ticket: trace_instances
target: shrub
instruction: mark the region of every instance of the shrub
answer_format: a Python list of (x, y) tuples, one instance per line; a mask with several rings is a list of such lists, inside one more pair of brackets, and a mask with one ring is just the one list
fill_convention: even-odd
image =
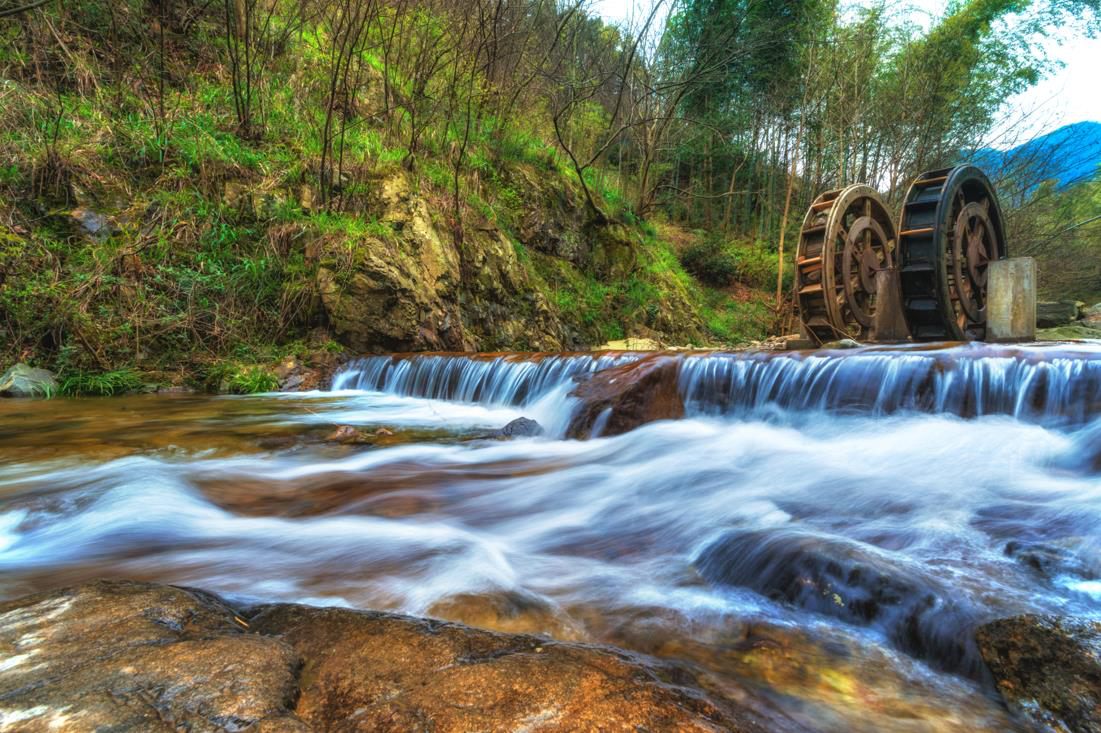
[(777, 271), (776, 254), (760, 243), (728, 241), (713, 237), (707, 237), (682, 250), (681, 261), (685, 268), (703, 282), (715, 287), (727, 287), (736, 281), (755, 288), (766, 289), (774, 287)]
[(697, 278), (703, 282), (716, 287), (724, 287), (730, 285), (738, 276), (738, 261), (732, 252), (718, 239), (708, 238), (690, 245), (682, 252), (681, 261), (685, 268)]

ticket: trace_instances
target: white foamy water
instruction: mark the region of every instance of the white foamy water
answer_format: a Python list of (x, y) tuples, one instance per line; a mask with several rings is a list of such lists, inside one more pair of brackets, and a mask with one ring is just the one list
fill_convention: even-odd
[[(984, 620), (1029, 610), (1101, 617), (1101, 426), (1093, 411), (1101, 376), (1095, 351), (963, 348), (940, 352), (864, 352), (833, 357), (699, 355), (683, 356), (679, 385), (691, 408), (688, 419), (654, 423), (620, 436), (583, 441), (561, 439), (575, 403), (567, 397), (575, 377), (637, 357), (573, 357), (530, 363), (424, 357), (409, 363), (384, 358), (353, 365), (334, 380), (340, 392), (245, 398), (223, 404), (266, 406), (261, 416), (210, 418), (213, 434), (232, 426), (298, 425), (308, 430), (338, 424), (443, 430), (456, 438), (347, 449), (307, 441), (265, 451), (219, 456), (192, 451), (146, 451), (107, 461), (60, 459), (0, 468), (0, 573), (18, 590), (50, 584), (43, 579), (122, 575), (193, 585), (239, 598), (396, 609), (421, 614), (463, 594), (535, 598), (563, 623), (602, 639), (604, 625), (629, 628), (642, 613), (703, 637), (735, 618), (762, 619), (819, 634), (824, 627), (889, 651), (898, 665), (916, 665), (934, 680), (982, 680), (970, 634)], [(535, 418), (549, 429), (544, 436), (505, 442), (464, 438), (522, 416)]]

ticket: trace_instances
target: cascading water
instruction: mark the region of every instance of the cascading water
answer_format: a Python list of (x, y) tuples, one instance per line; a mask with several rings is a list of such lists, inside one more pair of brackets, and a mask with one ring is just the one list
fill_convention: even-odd
[(684, 359), (680, 371), (680, 387), (690, 411), (699, 414), (741, 414), (776, 409), (800, 413), (828, 410), (886, 414), (905, 411), (952, 414), (967, 417), (1001, 415), (1048, 424), (1081, 424), (1101, 413), (1101, 349), (1080, 346), (1072, 348), (1002, 347), (976, 344), (934, 351), (914, 349), (864, 350), (823, 355), (733, 354), (699, 355)]
[[(796, 708), (799, 731), (1020, 731), (990, 697), (972, 641), (975, 625), (999, 616), (1040, 611), (1101, 618), (1101, 421), (1101, 348), (1079, 346), (868, 349), (815, 354), (687, 353), (678, 356), (677, 384), (688, 409), (683, 420), (652, 423), (621, 435), (585, 441), (560, 439), (576, 379), (648, 356), (639, 354), (366, 357), (339, 372), (329, 392), (245, 397), (142, 397), (0, 405), (0, 598), (100, 576), (131, 577), (198, 587), (248, 600), (288, 600), (389, 609), (614, 644), (654, 655), (688, 659), (750, 694), (764, 717)], [(524, 415), (551, 426), (543, 437), (504, 441), (485, 439), (486, 432)], [(339, 445), (324, 441), (335, 425), (356, 425), (369, 444)]]
[[(797, 415), (814, 411), (865, 412), (881, 415), (902, 412), (946, 413), (966, 417), (1005, 415), (1035, 423), (1079, 425), (1101, 412), (1101, 348), (1081, 344), (1073, 347), (1010, 347), (975, 344), (937, 350), (917, 348), (866, 349), (828, 353), (687, 353), (680, 357), (678, 386), (690, 415), (749, 415), (781, 411)], [(353, 361), (333, 376), (332, 390), (365, 390), (397, 395), (497, 406), (525, 406), (602, 369), (636, 361), (645, 355), (600, 353), (526, 358), (521, 354), (474, 357), (444, 354), (370, 357)]]
[(522, 355), (470, 356), (439, 354), (367, 357), (353, 361), (337, 372), (332, 379), (332, 390), (368, 390), (406, 396), (494, 405), (518, 406), (532, 403), (576, 377), (637, 359), (641, 355), (629, 353), (598, 353), (600, 354), (551, 355), (528, 357)]

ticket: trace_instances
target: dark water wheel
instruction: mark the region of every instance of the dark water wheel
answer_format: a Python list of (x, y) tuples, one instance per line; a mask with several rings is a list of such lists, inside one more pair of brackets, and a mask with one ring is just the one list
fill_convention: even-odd
[(1007, 257), (1003, 220), (993, 187), (981, 170), (972, 166), (958, 167), (927, 172), (917, 177), (907, 193), (900, 220), (899, 243), (900, 275), (905, 316), (915, 340), (983, 340), (986, 332), (987, 270), (990, 262)]
[(815, 199), (804, 218), (796, 255), (795, 287), (800, 319), (809, 335), (820, 342), (846, 337), (860, 339), (870, 335), (876, 311), (876, 271), (892, 266), (896, 238), (892, 217), (879, 194), (866, 185), (854, 185), (840, 190), (827, 191)]

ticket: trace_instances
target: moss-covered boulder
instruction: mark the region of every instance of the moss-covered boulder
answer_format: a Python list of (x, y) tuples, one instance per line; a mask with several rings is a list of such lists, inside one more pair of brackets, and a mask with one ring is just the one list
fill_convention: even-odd
[(49, 397), (58, 391), (58, 384), (55, 375), (47, 369), (34, 368), (22, 363), (18, 363), (7, 370), (0, 378), (0, 397)]

